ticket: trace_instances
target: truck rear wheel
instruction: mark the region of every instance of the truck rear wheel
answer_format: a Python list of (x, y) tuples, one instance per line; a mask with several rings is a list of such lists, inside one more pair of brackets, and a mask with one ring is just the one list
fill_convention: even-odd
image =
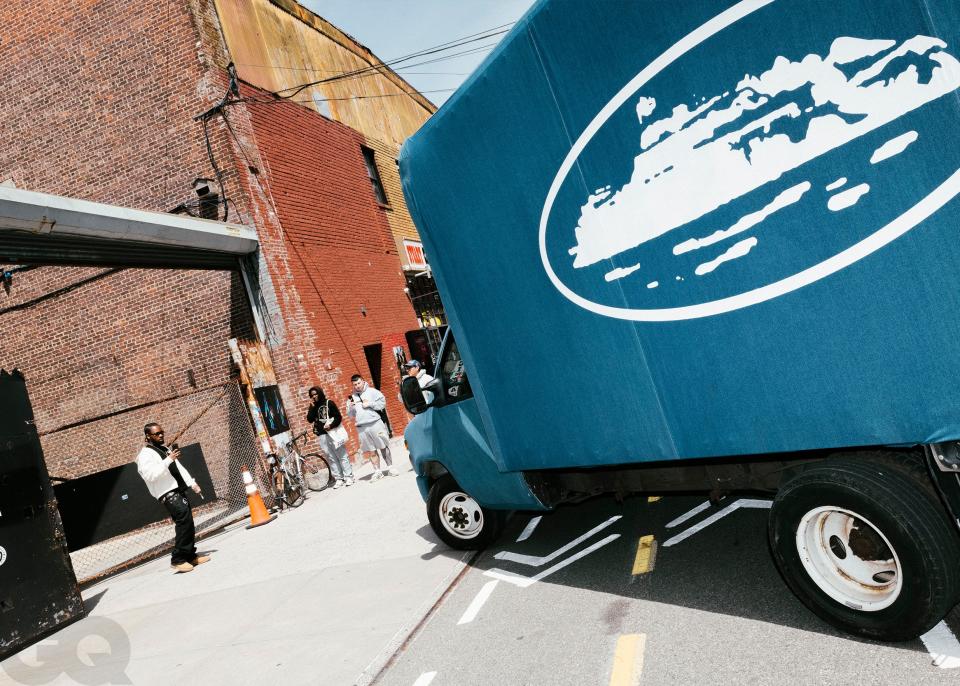
[(960, 584), (958, 573), (960, 547), (950, 523), (928, 490), (906, 471), (869, 459), (840, 458), (823, 461), (798, 474), (781, 488), (773, 504), (769, 521), (769, 538), (775, 560), (789, 587), (808, 608), (832, 625), (848, 632), (880, 640), (903, 641), (918, 637), (940, 621), (953, 606)]
[(427, 505), (429, 522), (435, 533), (448, 545), (454, 548), (466, 550), (482, 549), (491, 543), (499, 533), (504, 518), (501, 512), (481, 507), (473, 498), (463, 491), (448, 473), (436, 480), (430, 488)]

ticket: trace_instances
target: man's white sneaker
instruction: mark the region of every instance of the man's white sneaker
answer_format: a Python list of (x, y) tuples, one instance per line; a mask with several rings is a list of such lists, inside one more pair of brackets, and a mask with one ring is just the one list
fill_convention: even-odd
[(373, 475), (371, 477), (370, 481), (373, 482), (377, 481), (383, 478), (383, 472), (376, 470), (378, 471), (374, 471)]
[(337, 479), (333, 486), (334, 490), (338, 489), (344, 486), (345, 484), (343, 480)]
[(353, 477), (349, 477), (344, 481), (344, 485), (349, 487), (350, 486), (354, 485), (355, 481)]
[(400, 472), (392, 468), (387, 472), (390, 476), (400, 476)]

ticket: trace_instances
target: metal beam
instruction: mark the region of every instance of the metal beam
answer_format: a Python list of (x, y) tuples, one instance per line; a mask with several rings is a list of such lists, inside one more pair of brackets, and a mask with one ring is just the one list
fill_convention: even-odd
[(237, 258), (256, 251), (258, 244), (256, 232), (249, 227), (177, 215), (139, 210), (4, 187), (0, 187), (0, 262), (42, 264), (97, 264), (107, 266), (232, 269), (237, 267)]

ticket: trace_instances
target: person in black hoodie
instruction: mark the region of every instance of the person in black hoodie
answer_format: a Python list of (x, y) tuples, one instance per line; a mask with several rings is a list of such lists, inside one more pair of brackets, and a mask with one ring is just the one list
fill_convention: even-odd
[(354, 485), (354, 477), (346, 446), (346, 432), (342, 425), (342, 416), (336, 404), (328, 398), (320, 387), (314, 385), (308, 392), (311, 402), (306, 419), (313, 424), (313, 431), (318, 437), (319, 446), (326, 456), (335, 481), (334, 489)]

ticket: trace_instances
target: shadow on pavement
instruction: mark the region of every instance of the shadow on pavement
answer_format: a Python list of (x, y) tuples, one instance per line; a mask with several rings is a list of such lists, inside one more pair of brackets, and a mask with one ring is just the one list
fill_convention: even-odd
[[(756, 620), (868, 644), (876, 642), (839, 632), (806, 609), (782, 581), (769, 551), (766, 534), (767, 510), (739, 510), (671, 547), (663, 547), (662, 543), (714, 512), (715, 507), (670, 530), (665, 524), (704, 502), (704, 497), (673, 496), (651, 503), (639, 495), (618, 503), (611, 497), (600, 497), (575, 505), (565, 506), (544, 515), (530, 539), (520, 543), (514, 542), (531, 518), (543, 513), (517, 513), (507, 525), (498, 542), (475, 560), (472, 566), (482, 571), (494, 569), (530, 577), (541, 574), (566, 558), (614, 533), (621, 536), (578, 560), (543, 577), (540, 583), (577, 587), (619, 596), (602, 612), (611, 634), (619, 632), (618, 618), (625, 616), (631, 598)], [(501, 550), (532, 556), (547, 556), (617, 514), (623, 517), (540, 567), (494, 558)], [(653, 571), (640, 575), (632, 575), (639, 539), (652, 533), (658, 542)], [(909, 651), (926, 652), (922, 643), (917, 640), (899, 644), (883, 644)], [(947, 620), (952, 629), (960, 626), (960, 609), (955, 608)], [(725, 504), (737, 499), (730, 496)]]
[(91, 613), (96, 607), (102, 599), (109, 589), (105, 589), (95, 594), (85, 599), (84, 598), (84, 603), (85, 609), (87, 613)]

